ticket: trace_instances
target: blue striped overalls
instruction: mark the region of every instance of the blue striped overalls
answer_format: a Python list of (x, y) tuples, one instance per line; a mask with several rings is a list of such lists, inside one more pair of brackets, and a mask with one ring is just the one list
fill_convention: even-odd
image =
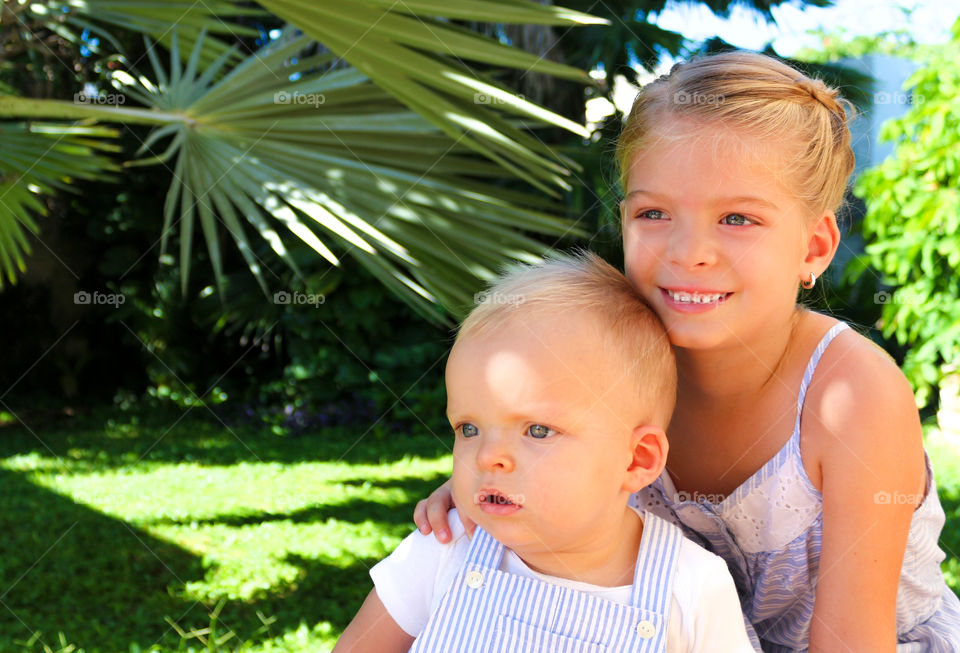
[(659, 653), (666, 650), (667, 624), (672, 597), (672, 583), (682, 540), (680, 529), (647, 511), (643, 515), (644, 527), (639, 548), (630, 605), (619, 603), (529, 577), (520, 576), (498, 569), (505, 548), (479, 527), (474, 532), (466, 560), (440, 604), (410, 649), (410, 653), (595, 653), (614, 652)]

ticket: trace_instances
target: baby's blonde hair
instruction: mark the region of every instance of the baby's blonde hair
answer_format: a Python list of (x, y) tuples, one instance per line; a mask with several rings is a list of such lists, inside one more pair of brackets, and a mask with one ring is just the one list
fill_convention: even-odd
[[(648, 423), (666, 428), (672, 414), (676, 397), (677, 372), (673, 351), (662, 322), (624, 275), (594, 253), (583, 251), (567, 256), (556, 256), (536, 265), (517, 265), (507, 270), (483, 293), (478, 294), (479, 302), (458, 328), (457, 339), (480, 337), (519, 317), (542, 316), (562, 320), (565, 313), (572, 312), (592, 318), (604, 336), (600, 343), (584, 343), (584, 347), (601, 347), (608, 356), (597, 358), (602, 361), (623, 360), (623, 367), (611, 373), (611, 380), (616, 381), (624, 371), (632, 375)], [(536, 329), (536, 322), (531, 320), (531, 328)]]
[(775, 143), (786, 143), (797, 148), (786, 158), (794, 163), (790, 166), (791, 188), (816, 216), (826, 210), (836, 211), (841, 205), (854, 162), (847, 112), (855, 113), (853, 105), (820, 80), (811, 78), (780, 60), (752, 52), (737, 51), (699, 57), (674, 65), (670, 72), (642, 88), (626, 121), (617, 144), (616, 157), (624, 189), (631, 159), (657, 136), (657, 124), (666, 118), (675, 117), (720, 124)]

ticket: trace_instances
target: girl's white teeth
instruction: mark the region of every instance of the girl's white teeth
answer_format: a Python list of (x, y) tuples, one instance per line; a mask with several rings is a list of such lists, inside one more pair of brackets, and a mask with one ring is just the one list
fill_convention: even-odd
[(698, 293), (677, 292), (668, 290), (667, 292), (673, 300), (682, 303), (695, 303), (699, 304), (712, 303), (716, 302), (725, 297), (727, 293), (702, 294)]

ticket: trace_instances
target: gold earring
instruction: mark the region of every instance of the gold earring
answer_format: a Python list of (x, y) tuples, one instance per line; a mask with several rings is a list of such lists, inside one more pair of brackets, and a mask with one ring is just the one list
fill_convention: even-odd
[(812, 289), (815, 285), (816, 280), (816, 276), (811, 270), (810, 277), (809, 281), (801, 281), (801, 284), (804, 289)]

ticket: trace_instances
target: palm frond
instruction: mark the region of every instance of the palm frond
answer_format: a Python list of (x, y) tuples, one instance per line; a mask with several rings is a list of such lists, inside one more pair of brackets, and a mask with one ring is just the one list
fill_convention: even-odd
[(44, 198), (59, 190), (72, 190), (71, 183), (78, 179), (108, 179), (117, 167), (102, 152), (118, 150), (106, 140), (116, 137), (116, 131), (104, 127), (46, 123), (2, 122), (0, 126), (0, 289), (4, 288), (5, 282), (16, 283), (18, 273), (25, 270), (25, 256), (32, 252), (25, 232), (38, 233), (38, 227), (31, 214), (46, 216), (48, 211)]
[[(445, 8), (431, 1), (393, 5), (372, 1), (326, 0), (322, 3), (271, 0), (260, 4), (295, 19), (303, 34), (293, 38), (293, 29), (249, 56), (228, 48), (211, 53), (202, 19), (188, 21), (187, 50), (177, 28), (169, 32), (169, 64), (162, 64), (150, 38), (146, 45), (154, 76), (117, 72), (113, 81), (127, 101), (120, 106), (0, 96), (0, 117), (79, 119), (156, 125), (130, 165), (165, 165), (172, 178), (163, 209), (161, 256), (167, 256), (175, 234), (179, 247), (181, 291), (188, 292), (195, 237), (203, 237), (220, 297), (226, 296), (222, 240), (232, 241), (265, 295), (280, 277), (270, 267), (280, 261), (304, 282), (318, 280), (315, 269), (304, 275), (297, 264), (305, 247), (332, 268), (351, 255), (423, 316), (445, 322), (445, 309), (457, 313), (471, 305), (472, 294), (509, 260), (535, 261), (549, 250), (547, 243), (581, 231), (556, 215), (562, 211), (551, 197), (567, 186), (572, 164), (538, 139), (530, 127), (559, 127), (584, 135), (583, 127), (513, 94), (493, 80), (496, 68), (512, 67), (588, 82), (585, 72), (538, 58), (457, 26), (450, 19), (486, 21), (519, 20), (564, 25), (598, 22), (587, 15), (523, 0), (465, 0)], [(88, 0), (108, 15), (110, 7), (140, 6), (145, 12), (162, 11), (149, 2)], [(544, 192), (525, 192), (504, 187), (520, 178)], [(483, 62), (490, 72), (474, 73), (463, 61)], [(55, 0), (75, 9), (83, 0)], [(136, 28), (149, 32), (150, 20), (141, 20)]]
[(255, 256), (254, 237), (260, 237), (294, 272), (299, 272), (289, 249), (295, 244), (305, 244), (333, 266), (344, 252), (354, 257), (392, 290), (430, 319), (443, 320), (438, 304), (453, 309), (469, 306), (472, 294), (508, 259), (534, 260), (546, 253), (547, 246), (528, 236), (529, 232), (559, 236), (577, 232), (571, 225), (545, 211), (542, 198), (503, 191), (482, 178), (507, 176), (502, 169), (485, 162), (351, 67), (330, 69), (333, 54), (306, 54), (316, 49), (305, 35), (285, 43), (275, 43), (243, 61), (216, 81), (198, 71), (196, 49), (187, 63), (179, 61), (174, 47), (170, 71), (157, 71), (158, 86), (137, 83), (123, 90), (159, 112), (184, 118), (158, 129), (141, 150), (143, 154), (168, 137), (167, 151), (146, 160), (173, 164), (173, 176), (164, 209), (162, 253), (167, 253), (170, 235), (179, 230), (181, 281), (187, 292), (195, 226), (199, 222), (220, 291), (224, 287), (218, 234), (227, 231), (265, 292), (269, 267)]
[(417, 112), (443, 132), (544, 191), (555, 195), (555, 187), (570, 188), (564, 177), (570, 163), (501, 116), (505, 114), (534, 120), (538, 124), (556, 126), (586, 137), (586, 128), (510, 92), (486, 75), (479, 74), (464, 64), (468, 61), (552, 75), (588, 84), (592, 82), (585, 71), (530, 54), (449, 23), (449, 18), (498, 23), (511, 21), (570, 26), (607, 22), (579, 12), (523, 0), (506, 3), (480, 0), (464, 0), (454, 3), (424, 2), (398, 3), (358, 0), (326, 0), (321, 4), (308, 0), (260, 0), (259, 4), (299, 28), (351, 64), (409, 108)]
[(73, 43), (89, 45), (91, 41), (83, 38), (84, 30), (88, 31), (90, 36), (109, 42), (117, 52), (123, 52), (123, 48), (114, 35), (118, 28), (148, 35), (169, 49), (173, 46), (173, 32), (177, 31), (179, 54), (185, 58), (193, 51), (201, 35), (206, 33), (199, 60), (202, 66), (207, 67), (226, 52), (233, 52), (236, 61), (243, 57), (217, 36), (224, 36), (232, 40), (238, 37), (256, 37), (259, 33), (254, 29), (237, 23), (232, 18), (243, 16), (267, 16), (266, 12), (257, 8), (251, 8), (232, 0), (205, 0), (201, 2), (180, 0), (30, 0), (26, 9), (27, 20), (45, 27)]

